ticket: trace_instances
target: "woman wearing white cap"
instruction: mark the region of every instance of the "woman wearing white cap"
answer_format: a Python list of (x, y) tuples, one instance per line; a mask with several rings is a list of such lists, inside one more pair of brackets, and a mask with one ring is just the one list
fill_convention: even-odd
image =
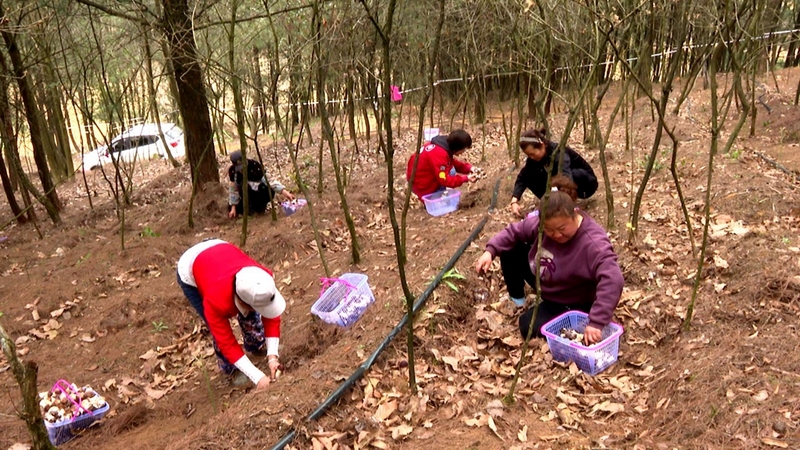
[[(280, 334), (280, 317), (286, 306), (285, 300), (276, 287), (271, 271), (251, 258), (234, 245), (218, 239), (204, 241), (188, 249), (178, 261), (177, 274), (178, 283), (189, 301), (206, 323), (212, 335), (220, 369), (225, 373), (232, 376), (234, 385), (244, 384), (249, 379), (260, 389), (267, 388), (280, 366), (278, 351)], [(270, 376), (266, 375), (251, 362), (245, 352), (267, 354)], [(243, 335), (244, 349), (236, 341), (229, 319), (237, 317)]]

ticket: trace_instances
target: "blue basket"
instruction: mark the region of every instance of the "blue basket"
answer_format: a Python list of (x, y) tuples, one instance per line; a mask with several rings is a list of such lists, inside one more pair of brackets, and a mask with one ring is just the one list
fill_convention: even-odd
[(374, 302), (374, 297), (369, 286), (367, 275), (355, 273), (346, 273), (337, 278), (312, 306), (311, 312), (327, 323), (338, 325), (342, 327), (348, 327), (357, 321), (366, 310), (368, 306)]
[(72, 419), (64, 420), (58, 422), (52, 423), (44, 421), (48, 434), (50, 440), (53, 445), (58, 446), (67, 442), (74, 438), (79, 431), (87, 428), (97, 421), (103, 418), (109, 410), (109, 405), (107, 401), (104, 407), (89, 413), (85, 413)]
[(589, 347), (561, 337), (559, 332), (563, 328), (569, 328), (578, 332), (583, 333), (588, 322), (588, 314), (578, 311), (569, 311), (544, 324), (541, 329), (542, 334), (546, 337), (549, 348), (554, 360), (564, 362), (574, 361), (579, 369), (588, 374), (594, 376), (605, 370), (617, 361), (620, 337), (624, 330), (622, 326), (613, 322), (606, 325), (602, 331), (602, 340), (598, 343)]
[(429, 214), (433, 216), (441, 216), (457, 210), (461, 195), (460, 191), (453, 189), (445, 189), (445, 190), (422, 196), (422, 199)]

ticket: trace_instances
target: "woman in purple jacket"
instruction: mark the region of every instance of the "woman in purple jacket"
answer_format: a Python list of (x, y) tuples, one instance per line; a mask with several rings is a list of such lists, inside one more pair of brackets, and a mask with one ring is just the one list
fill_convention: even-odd
[[(563, 175), (553, 176), (551, 191), (544, 212), (544, 232), (539, 264), (542, 298), (534, 324), (534, 336), (541, 336), (541, 326), (567, 310), (579, 310), (589, 314), (589, 322), (584, 333), (584, 341), (587, 345), (600, 341), (603, 328), (610, 322), (621, 295), (624, 280), (610, 241), (604, 229), (585, 213), (577, 209), (575, 204), (578, 194), (576, 184)], [(486, 250), (478, 260), (475, 267), (478, 274), (484, 273), (490, 268), (493, 259), (499, 255), (503, 274), (511, 300), (520, 307), (525, 305), (525, 282), (535, 288), (535, 278), (533, 271), (536, 266), (539, 215), (512, 224), (488, 241)], [(522, 314), (519, 320), (520, 332), (526, 337), (533, 313), (531, 308)]]

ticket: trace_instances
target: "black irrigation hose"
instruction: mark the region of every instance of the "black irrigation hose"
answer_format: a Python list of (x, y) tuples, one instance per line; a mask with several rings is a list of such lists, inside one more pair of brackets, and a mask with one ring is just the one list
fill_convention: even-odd
[[(388, 334), (375, 350), (355, 371), (350, 377), (346, 380), (315, 410), (307, 417), (306, 422), (316, 420), (324, 414), (331, 405), (338, 401), (351, 386), (362, 377), (365, 372), (372, 366), (377, 358), (389, 345), (400, 331), (404, 330), (409, 318), (407, 313), (402, 318), (395, 328)], [(417, 299), (412, 310), (415, 317), (420, 308), (424, 305), (427, 299), (441, 281), (443, 277), (455, 264), (463, 253), (482, 230), (489, 218), (488, 212), (478, 223), (468, 237), (461, 245), (426, 289)], [(295, 438), (296, 430), (292, 429), (272, 447), (272, 450), (281, 450)], [(493, 192), (491, 204), (488, 210), (490, 212), (495, 209), (499, 188), (503, 175), (497, 179)]]

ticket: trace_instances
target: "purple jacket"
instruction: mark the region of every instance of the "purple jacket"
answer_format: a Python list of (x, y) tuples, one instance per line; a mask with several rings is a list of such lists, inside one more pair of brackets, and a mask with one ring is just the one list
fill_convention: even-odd
[[(542, 297), (549, 301), (570, 305), (592, 303), (589, 318), (589, 324), (601, 329), (610, 322), (622, 292), (624, 281), (615, 253), (604, 229), (583, 212), (579, 211), (583, 218), (582, 224), (571, 240), (563, 244), (557, 243), (544, 235), (540, 263)], [(532, 273), (535, 269), (539, 216), (528, 218), (520, 222), (513, 223), (489, 240), (485, 248), (496, 258), (500, 253), (513, 249), (519, 242), (532, 245), (528, 260)]]

